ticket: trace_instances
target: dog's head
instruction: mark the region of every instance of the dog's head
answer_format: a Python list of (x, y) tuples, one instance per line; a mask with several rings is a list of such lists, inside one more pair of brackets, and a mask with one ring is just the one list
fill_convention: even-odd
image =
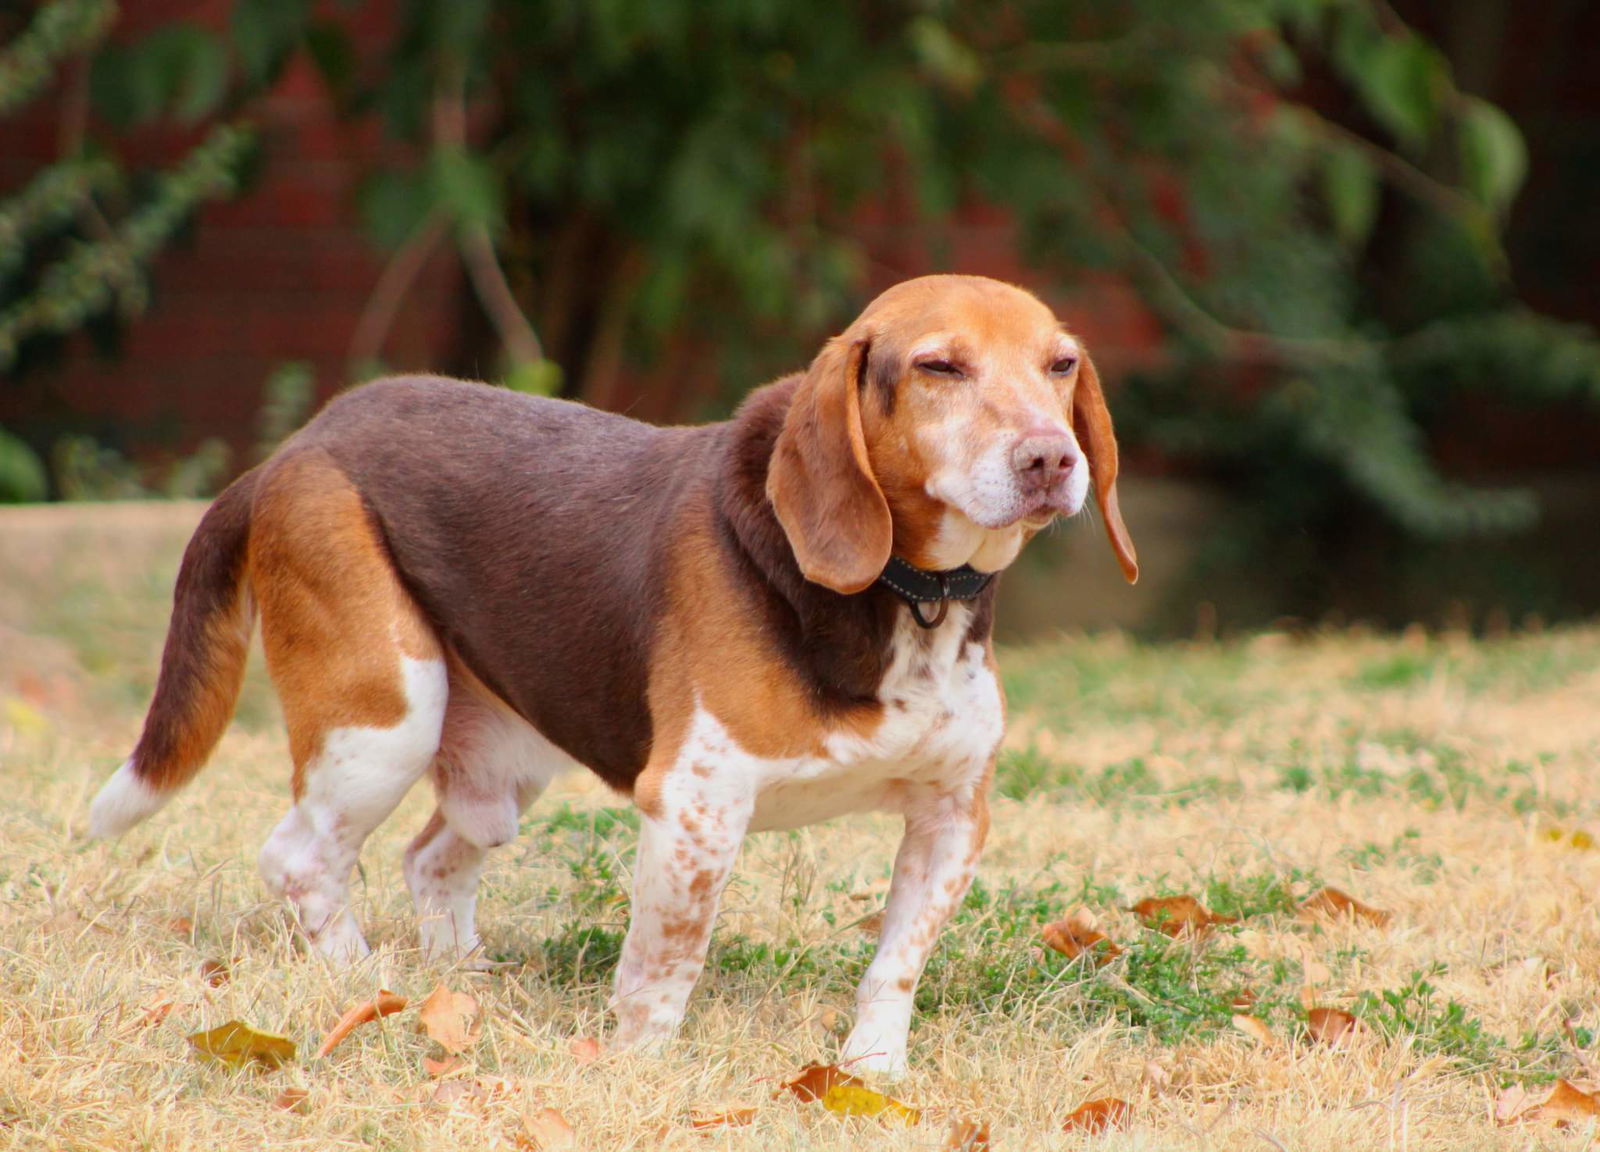
[(806, 578), (841, 592), (858, 592), (875, 581), (892, 552), (920, 568), (942, 570), (968, 563), (989, 572), (1009, 565), (1029, 537), (1056, 517), (1080, 512), (1092, 482), (1110, 541), (1128, 581), (1137, 579), (1137, 557), (1117, 506), (1117, 443), (1097, 374), (1086, 350), (1037, 298), (1017, 287), (981, 277), (942, 275), (909, 280), (881, 294), (846, 331), (824, 346), (796, 390), (768, 471), (767, 492)]

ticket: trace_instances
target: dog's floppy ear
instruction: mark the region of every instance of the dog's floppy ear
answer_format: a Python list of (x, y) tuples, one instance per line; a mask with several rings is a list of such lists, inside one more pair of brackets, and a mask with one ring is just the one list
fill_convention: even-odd
[(892, 525), (888, 504), (870, 469), (860, 410), (860, 383), (869, 352), (869, 340), (835, 337), (819, 353), (795, 391), (770, 462), (766, 491), (805, 578), (846, 595), (862, 591), (874, 582), (888, 562), (892, 542)]
[(1108, 537), (1127, 581), (1131, 584), (1137, 582), (1139, 570), (1136, 551), (1121, 515), (1116, 487), (1118, 472), (1118, 446), (1098, 374), (1086, 352), (1081, 357), (1073, 407), (1073, 430), (1088, 459), (1093, 486)]

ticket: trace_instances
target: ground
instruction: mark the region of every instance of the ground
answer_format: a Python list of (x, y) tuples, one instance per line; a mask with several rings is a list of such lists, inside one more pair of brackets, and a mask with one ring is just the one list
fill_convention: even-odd
[[(578, 1060), (570, 1043), (603, 1030), (605, 989), (625, 921), (634, 821), (624, 802), (584, 776), (558, 783), (486, 872), (481, 920), (490, 956), (506, 965), (489, 976), (427, 967), (416, 956), (397, 856), (428, 810), (422, 788), (368, 845), (358, 894), (377, 956), (347, 973), (305, 957), (254, 872), (255, 851), (286, 805), (286, 744), (257, 658), (237, 720), (210, 767), (172, 806), (114, 845), (82, 841), (88, 797), (130, 748), (152, 683), (175, 561), (196, 509), (180, 505), (0, 514), (0, 1089), (0, 1146), (49, 1149), (514, 1148), (526, 1117), (553, 1107), (571, 1122), (580, 1148), (938, 1149), (952, 1114), (984, 1120), (1001, 1148), (1410, 1149), (1580, 1147), (1593, 1127), (1493, 1123), (1493, 1099), (1509, 1084), (1543, 1095), (1555, 1079), (1592, 1076), (1600, 963), (1594, 775), (1600, 755), (1600, 627), (1472, 640), (1459, 636), (1265, 635), (1218, 643), (1149, 645), (1117, 635), (1067, 638), (1001, 653), (1012, 716), (981, 882), (939, 947), (921, 993), (909, 1079), (885, 1088), (925, 1113), (912, 1128), (842, 1117), (772, 1091), (807, 1062), (830, 1060), (846, 1024), (899, 831), (890, 819), (862, 818), (751, 840), (742, 857), (682, 1042), (662, 1053)], [(485, 1032), (440, 1103), (420, 1064), (439, 1051), (417, 1030), (416, 1001), (441, 981), (480, 1000)], [(298, 1059), (277, 1071), (234, 1071), (196, 1058), (185, 1037), (235, 1018), (298, 1042)], [(1239, 921), (1195, 942), (1147, 930), (1127, 908), (1143, 897), (1182, 892)], [(1038, 929), (1079, 909), (1125, 950), (1100, 969), (1044, 949)], [(411, 1009), (359, 1029), (326, 1059), (310, 1055), (333, 1019), (382, 985), (415, 999)], [(1303, 922), (1297, 903), (1326, 884), (1393, 914), (1388, 924)], [(1062, 1120), (1083, 1101), (1112, 1095), (1130, 1103), (1130, 1126), (1097, 1136), (1063, 1133)], [(1362, 1032), (1336, 1047), (1307, 1037), (1307, 1005), (1354, 1011)], [(758, 1105), (752, 1126), (692, 1131), (691, 1110)], [(1264, 1022), (1268, 1044), (1232, 1024), (1236, 1012)], [(308, 1093), (295, 1113), (272, 1104), (287, 1087)]]

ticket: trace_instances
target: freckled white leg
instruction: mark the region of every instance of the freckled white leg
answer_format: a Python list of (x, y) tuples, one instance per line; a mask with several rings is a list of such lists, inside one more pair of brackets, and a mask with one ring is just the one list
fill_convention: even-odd
[(701, 974), (717, 909), (751, 816), (750, 797), (673, 796), (671, 788), (658, 817), (643, 817), (635, 874), (630, 925), (623, 947), (611, 1006), (618, 1019), (616, 1045), (626, 1047), (668, 1039), (675, 1033), (683, 1017), (689, 996)]
[(438, 809), (406, 851), (403, 871), (417, 912), (421, 949), (430, 959), (441, 960), (468, 955), (481, 945), (475, 926), (476, 893), (487, 850), (469, 842), (449, 827)]
[(877, 952), (857, 991), (857, 1019), (840, 1055), (850, 1070), (898, 1076), (906, 1072), (906, 1046), (917, 984), (942, 926), (961, 904), (972, 880), (987, 827), (986, 800), (980, 790), (967, 797), (946, 796), (921, 800), (907, 812), (905, 835), (898, 850)]
[(327, 731), (320, 751), (305, 765), (303, 790), (295, 805), (269, 837), (259, 857), (260, 871), (269, 888), (290, 902), (309, 941), (331, 960), (348, 964), (370, 951), (349, 906), (348, 882), (366, 837), (390, 814), (423, 773), (437, 748), (448, 689), (443, 662), (405, 659), (403, 667), (408, 713), (392, 728), (341, 727)]

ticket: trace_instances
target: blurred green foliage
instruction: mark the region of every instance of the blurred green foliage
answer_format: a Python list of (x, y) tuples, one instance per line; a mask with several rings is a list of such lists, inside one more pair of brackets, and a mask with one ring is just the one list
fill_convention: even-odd
[[(1517, 300), (1501, 234), (1528, 164), (1523, 136), (1505, 112), (1458, 87), (1446, 55), (1380, 0), (877, 0), (848, 6), (765, 0), (401, 0), (377, 39), (352, 5), (314, 5), (305, 0), (235, 0), (225, 32), (178, 21), (96, 54), (92, 92), (106, 117), (236, 123), (297, 54), (314, 64), (342, 115), (376, 122), (389, 142), (363, 181), (357, 210), (400, 287), (434, 245), (455, 243), (516, 385), (607, 403), (622, 364), (649, 364), (673, 349), (712, 348), (725, 387), (706, 393), (703, 355), (672, 412), (687, 416), (795, 363), (859, 306), (885, 247), (942, 264), (953, 214), (974, 201), (1005, 209), (1041, 286), (1108, 272), (1131, 281), (1165, 326), (1159, 367), (1124, 381), (1115, 402), (1124, 438), (1230, 483), (1249, 515), (1218, 549), (1272, 549), (1281, 566), (1318, 566), (1354, 507), (1414, 536), (1438, 538), (1525, 528), (1537, 512), (1527, 493), (1469, 489), (1442, 476), (1428, 449), (1429, 422), (1448, 398), (1481, 387), (1510, 402), (1600, 401), (1600, 347), (1591, 331), (1538, 316)], [(352, 364), (380, 360), (385, 324), (359, 338)], [(86, 169), (76, 176), (85, 202), (105, 197)], [(98, 11), (106, 5), (59, 0), (46, 8)]]

